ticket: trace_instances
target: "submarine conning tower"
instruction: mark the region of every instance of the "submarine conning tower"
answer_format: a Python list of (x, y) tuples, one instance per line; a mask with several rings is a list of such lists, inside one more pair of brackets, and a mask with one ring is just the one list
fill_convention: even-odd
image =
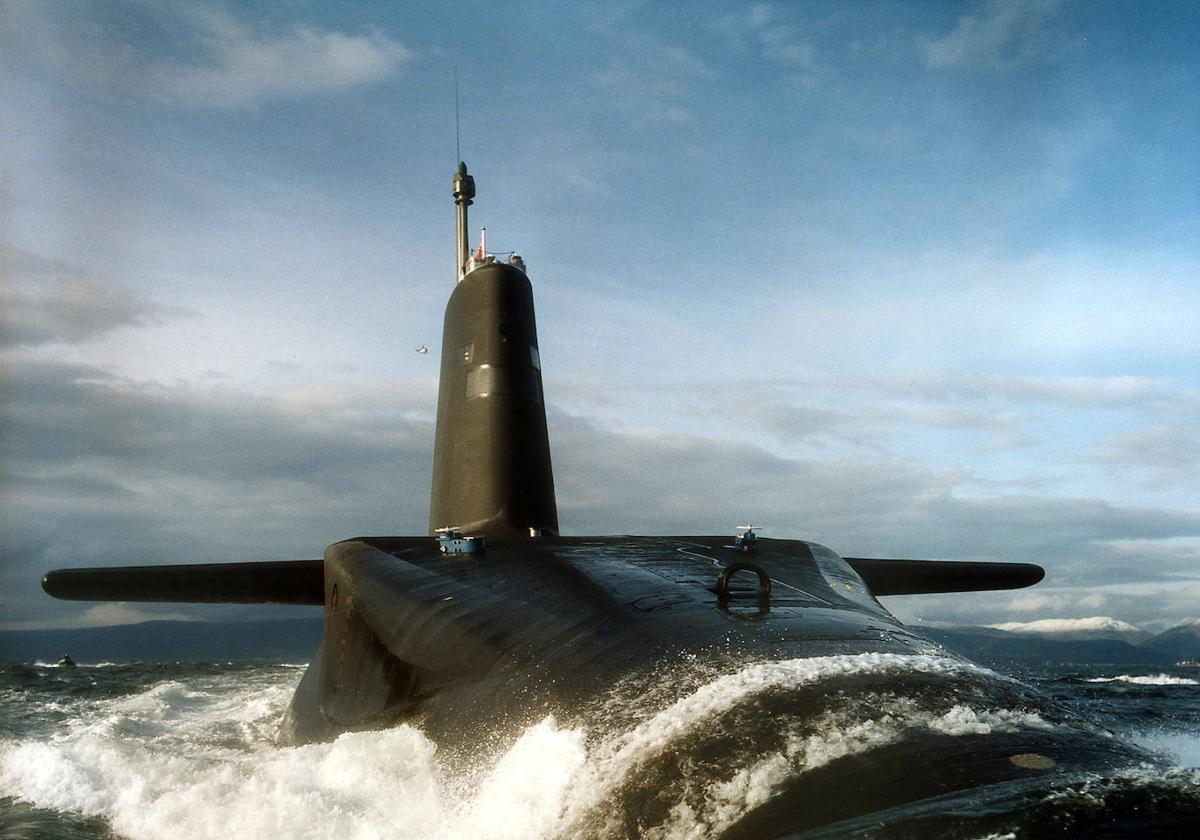
[(474, 180), (461, 162), (452, 181), (457, 213), (458, 282), (447, 304), (444, 322), (429, 526), (431, 535), (443, 527), (499, 539), (558, 534), (558, 526), (531, 284), (518, 257), (510, 263), (499, 262), (482, 250), (470, 257), (467, 242), (467, 208), (475, 194)]

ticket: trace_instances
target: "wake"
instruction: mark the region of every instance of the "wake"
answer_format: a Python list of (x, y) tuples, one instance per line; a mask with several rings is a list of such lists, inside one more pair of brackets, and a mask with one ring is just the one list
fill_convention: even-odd
[[(241, 837), (250, 840), (288, 838), (546, 838), (628, 836), (628, 799), (654, 791), (653, 821), (637, 828), (644, 836), (669, 840), (718, 834), (802, 776), (845, 756), (866, 754), (916, 734), (950, 738), (1050, 729), (1059, 724), (1027, 709), (986, 706), (955, 700), (954, 684), (972, 680), (1003, 681), (995, 673), (956, 659), (920, 655), (862, 654), (754, 663), (700, 685), (612, 732), (596, 726), (568, 728), (549, 716), (497, 746), (480, 744), (470, 760), (443, 761), (434, 743), (419, 729), (405, 724), (385, 731), (344, 734), (331, 743), (282, 748), (273, 741), (299, 675), (286, 672), (248, 686), (241, 676), (163, 681), (137, 693), (84, 705), (50, 738), (0, 742), (0, 792), (40, 807), (105, 818), (117, 833), (132, 840)], [(831, 702), (829, 686), (867, 677), (876, 686), (850, 701)], [(925, 680), (934, 690), (905, 694), (877, 690), (898, 675)], [(721, 755), (718, 764), (683, 759), (708, 752)], [(713, 722), (733, 720), (729, 735)]]

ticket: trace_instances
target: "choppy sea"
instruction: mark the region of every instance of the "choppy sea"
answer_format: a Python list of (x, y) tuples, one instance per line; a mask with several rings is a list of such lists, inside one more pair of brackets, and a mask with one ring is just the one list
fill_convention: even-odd
[[(559, 838), (573, 836), (564, 826), (573, 804), (592, 795), (599, 762), (611, 760), (614, 750), (583, 731), (561, 727), (550, 717), (528, 728), (477, 767), (454, 766), (417, 727), (403, 725), (387, 731), (346, 734), (331, 743), (294, 747), (276, 745), (277, 727), (305, 666), (296, 664), (101, 662), (65, 669), (48, 663), (0, 664), (0, 838), (64, 838), (199, 839), (370, 838)], [(1123, 836), (1121, 826), (1148, 807), (1165, 816), (1150, 827), (1149, 836), (1196, 836), (1200, 812), (1200, 667), (1057, 666), (1008, 672), (1119, 737), (1157, 752), (1166, 762), (1110, 778), (1074, 779), (1069, 785), (1041, 791), (1018, 812), (976, 815), (939, 832), (926, 823), (921, 831), (929, 836), (1012, 838), (1055, 836)], [(867, 739), (832, 721), (805, 745), (816, 756), (868, 751), (885, 741), (878, 730)], [(940, 731), (981, 733), (1029, 716), (1019, 709), (990, 711), (990, 717), (957, 707), (937, 720)], [(647, 836), (690, 838), (710, 837), (712, 824), (679, 810), (672, 824), (647, 832)], [(658, 715), (671, 731), (702, 725), (686, 702)], [(930, 726), (930, 721), (881, 708), (893, 741), (904, 726)], [(622, 751), (662, 749), (653, 737), (623, 742)], [(740, 795), (753, 801), (755, 778), (747, 778)], [(885, 824), (864, 832), (871, 836), (891, 837)]]

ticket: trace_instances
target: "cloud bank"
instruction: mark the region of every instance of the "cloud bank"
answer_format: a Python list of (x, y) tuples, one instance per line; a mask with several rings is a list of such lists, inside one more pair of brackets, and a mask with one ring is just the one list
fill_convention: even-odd
[[(5, 455), (3, 552), (7, 582), (0, 623), (10, 625), (39, 620), (89, 621), (126, 614), (47, 602), (36, 586), (42, 572), (57, 566), (252, 560), (317, 557), (328, 543), (360, 533), (423, 533), (428, 503), (435, 394), (427, 381), (374, 381), (325, 387), (313, 383), (262, 395), (228, 384), (142, 382), (56, 355), (55, 346), (82, 345), (110, 333), (177, 316), (108, 279), (83, 277), (72, 267), (9, 249), (8, 263), (22, 268), (7, 292), (16, 305), (6, 308), (5, 399), (0, 409), (0, 437)], [(1200, 552), (1200, 512), (1116, 505), (1101, 499), (1009, 494), (984, 499), (959, 496), (965, 474), (895, 454), (887, 447), (831, 446), (828, 451), (786, 457), (746, 440), (617, 425), (552, 406), (549, 416), (560, 516), (565, 533), (720, 533), (748, 520), (764, 524), (767, 536), (815, 539), (846, 555), (1033, 561), (1048, 567), (1047, 588), (1021, 593), (924, 602), (926, 613), (947, 616), (965, 608), (998, 618), (1028, 610), (1090, 611), (1107, 604), (1125, 604), (1132, 619), (1152, 612), (1118, 590), (1127, 583), (1181, 591), (1176, 577), (1194, 568)], [(1051, 402), (1123, 401), (1144, 387), (1087, 380), (1063, 383), (972, 380), (945, 391), (1001, 399), (1026, 391)], [(766, 426), (793, 427), (815, 433), (851, 423), (841, 414), (817, 411), (796, 415), (756, 408), (747, 416)], [(922, 409), (906, 422), (993, 428), (986, 415), (960, 409), (943, 414)], [(878, 403), (880, 384), (862, 381), (868, 420), (895, 416), (895, 409)], [(750, 383), (745, 393), (779, 391), (779, 384)]]

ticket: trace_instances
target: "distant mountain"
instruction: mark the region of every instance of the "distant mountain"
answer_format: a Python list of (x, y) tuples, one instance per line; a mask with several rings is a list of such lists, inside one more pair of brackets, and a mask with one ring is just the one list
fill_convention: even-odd
[(1200, 622), (1190, 622), (1172, 628), (1161, 633), (1146, 642), (1144, 646), (1147, 650), (1152, 650), (1174, 661), (1185, 660), (1200, 661)]
[(1140, 644), (1152, 638), (1152, 634), (1132, 624), (1107, 616), (1096, 616), (1082, 619), (1044, 619), (1027, 622), (1013, 622), (991, 625), (993, 628), (1012, 633), (1034, 635), (1049, 639), (1062, 640), (1089, 640), (1102, 639), (1126, 641), (1132, 644)]
[(1064, 664), (1107, 664), (1168, 666), (1180, 660), (1200, 660), (1200, 622), (1185, 623), (1154, 636), (1131, 624), (1107, 617), (1094, 617), (1085, 619), (1053, 619), (988, 626), (961, 626), (921, 629), (929, 637), (979, 663)]
[(304, 662), (310, 660), (322, 636), (322, 617), (316, 616), (312, 619), (273, 620), (232, 623), (161, 621), (93, 628), (44, 630), (0, 631), (0, 661), (56, 661), (66, 652), (77, 662), (126, 661), (239, 661), (254, 660)]
[[(55, 661), (66, 652), (79, 662), (120, 661), (240, 661), (253, 660), (309, 662), (322, 636), (322, 618), (316, 615), (311, 619), (274, 620), (236, 623), (161, 621), (83, 629), (0, 631), (0, 661)], [(1200, 660), (1200, 622), (1185, 623), (1152, 637), (1135, 627), (1136, 634), (1127, 632), (1125, 623), (1099, 616), (1094, 619), (1058, 620), (1059, 626), (1038, 621), (1019, 626), (1039, 629), (1014, 631), (995, 626), (920, 627), (918, 631), (981, 664), (1107, 664), (1168, 666), (1180, 660)], [(1119, 638), (1078, 638), (1077, 632), (1115, 633)], [(1135, 645), (1121, 635), (1137, 638), (1139, 634), (1147, 639)], [(1060, 626), (1062, 632), (1044, 629)]]
[(956, 627), (952, 628), (921, 628), (924, 635), (981, 664), (1077, 664), (1166, 665), (1175, 660), (1166, 658), (1159, 652), (1114, 639), (1054, 639), (1036, 634), (1014, 633), (987, 627)]

